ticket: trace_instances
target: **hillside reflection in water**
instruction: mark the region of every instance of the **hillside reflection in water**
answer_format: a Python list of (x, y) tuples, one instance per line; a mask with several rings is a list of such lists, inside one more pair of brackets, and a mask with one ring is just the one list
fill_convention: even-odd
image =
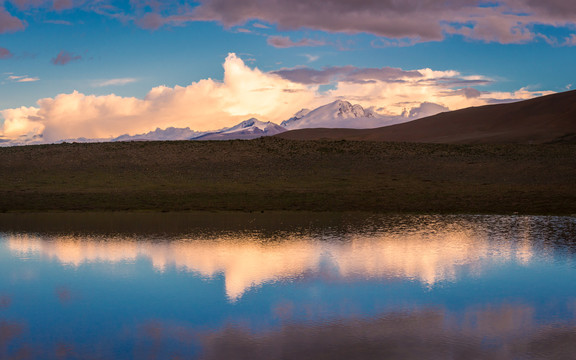
[(86, 234), (7, 232), (0, 235), (0, 353), (7, 358), (165, 358), (170, 357), (218, 359), (323, 358), (519, 358), (568, 356), (576, 347), (576, 270), (574, 266), (575, 218), (462, 216), (380, 217), (364, 223), (340, 221), (336, 227), (301, 227), (298, 231), (257, 229), (235, 231), (212, 229), (163, 236), (156, 234)]

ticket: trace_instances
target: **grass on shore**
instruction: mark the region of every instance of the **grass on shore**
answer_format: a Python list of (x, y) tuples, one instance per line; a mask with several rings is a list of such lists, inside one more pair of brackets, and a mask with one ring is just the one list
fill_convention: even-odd
[(0, 148), (0, 212), (82, 211), (250, 211), (289, 210), (324, 211), (365, 211), (385, 213), (469, 213), (576, 214), (576, 145), (452, 145), (341, 141), (293, 141), (274, 138), (263, 138), (251, 141), (194, 141), (68, 144)]

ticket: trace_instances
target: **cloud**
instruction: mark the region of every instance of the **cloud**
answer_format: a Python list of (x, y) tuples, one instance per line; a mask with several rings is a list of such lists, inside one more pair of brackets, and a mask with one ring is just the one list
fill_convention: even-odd
[(24, 83), (25, 82), (35, 82), (41, 80), (37, 77), (30, 77), (26, 75), (24, 76), (11, 75), (7, 77), (7, 81), (8, 80), (12, 82)]
[(419, 39), (407, 38), (392, 39), (384, 38), (381, 38), (371, 41), (371, 46), (375, 48), (401, 47), (405, 47), (412, 46), (419, 42)]
[(61, 20), (46, 20), (43, 22), (50, 24), (60, 25), (71, 26), (73, 25), (73, 23), (69, 21)]
[(206, 79), (191, 84), (185, 87), (177, 86), (173, 88), (162, 86), (153, 88), (143, 99), (117, 96), (113, 94), (104, 96), (87, 95), (77, 92), (39, 100), (36, 107), (25, 107), (0, 111), (5, 120), (4, 127), (0, 130), (0, 134), (12, 138), (17, 136), (42, 133), (47, 141), (81, 137), (106, 137), (147, 132), (158, 127), (189, 127), (195, 130), (213, 130), (232, 125), (253, 116), (276, 121), (281, 121), (290, 117), (301, 104), (321, 104), (315, 101), (315, 92), (304, 85), (293, 83), (276, 75), (264, 73), (257, 69), (250, 69), (235, 54), (230, 54), (224, 64), (224, 78), (222, 82)]
[(319, 60), (320, 56), (319, 55), (305, 54), (302, 56), (306, 57), (306, 58), (309, 63), (314, 62), (318, 60)]
[(0, 48), (0, 59), (5, 59), (12, 58), (13, 56), (13, 55), (8, 49), (1, 47)]
[(57, 57), (51, 59), (52, 64), (57, 65), (62, 65), (60, 66), (66, 65), (71, 62), (73, 61), (77, 61), (82, 59), (82, 56), (78, 55), (65, 51), (61, 51), (57, 56)]
[(136, 24), (142, 28), (150, 30), (156, 30), (163, 26), (165, 24), (165, 20), (160, 14), (154, 13), (148, 13), (141, 18), (137, 20), (136, 19)]
[(460, 35), (467, 38), (489, 42), (514, 43), (522, 43), (538, 39), (539, 35), (533, 25), (547, 25), (571, 29), (576, 23), (576, 6), (559, 0), (548, 2), (533, 0), (502, 0), (493, 2), (488, 6), (476, 0), (430, 1), (415, 0), (393, 1), (389, 0), (383, 1), (361, 0), (357, 1), (341, 0), (310, 1), (306, 0), (279, 0), (275, 1), (259, 0), (200, 0), (200, 5), (187, 13), (165, 18), (167, 22), (206, 21), (217, 21), (228, 27), (239, 25), (255, 19), (276, 25), (282, 30), (311, 29), (330, 32), (351, 33), (369, 33), (385, 38), (382, 42), (376, 42), (374, 46), (407, 46), (424, 41), (435, 41), (444, 39), (446, 35)]
[[(469, 306), (457, 311), (439, 306), (418, 308), (401, 311), (393, 310), (366, 317), (344, 314), (327, 321), (300, 322), (292, 309), (303, 308), (312, 316), (320, 317), (326, 312), (327, 298), (319, 296), (314, 299), (316, 303), (275, 303), (277, 314), (287, 319), (272, 329), (255, 330), (249, 326), (230, 322), (219, 328), (200, 331), (195, 334), (201, 346), (204, 360), (229, 359), (240, 353), (250, 354), (250, 359), (257, 360), (273, 358), (341, 359), (356, 360), (369, 358), (374, 359), (526, 359), (535, 358), (534, 354), (543, 359), (563, 359), (565, 354), (571, 354), (575, 351), (576, 329), (570, 321), (563, 322), (543, 323), (536, 308), (529, 305), (503, 302), (480, 306)], [(157, 332), (166, 337), (174, 333), (186, 335), (186, 331), (169, 323), (157, 325)], [(336, 308), (345, 307), (347, 303), (337, 298), (331, 298), (330, 304)], [(156, 342), (152, 336), (144, 337), (148, 343)], [(187, 337), (183, 336), (182, 342), (186, 344)]]
[(415, 119), (435, 115), (444, 112), (449, 111), (449, 108), (438, 104), (427, 102), (423, 102), (420, 106), (412, 108), (407, 115), (407, 117)]
[(3, 7), (1, 2), (0, 4), (0, 34), (24, 30), (26, 26), (24, 22), (17, 18), (13, 16)]
[(454, 91), (447, 91), (446, 94), (448, 96), (464, 96), (469, 99), (473, 98), (477, 98), (481, 96), (482, 94), (483, 93), (478, 90), (473, 88), (465, 88)]
[(303, 67), (288, 69), (284, 69), (273, 72), (284, 78), (294, 82), (305, 84), (328, 84), (335, 81), (356, 82), (361, 83), (378, 80), (381, 81), (396, 81), (401, 82), (407, 78), (425, 78), (419, 71), (405, 71), (401, 69), (388, 67), (378, 68), (360, 68), (353, 66), (344, 66), (342, 67), (326, 67), (321, 70), (316, 70), (311, 68)]
[(567, 46), (576, 46), (576, 34), (571, 34), (572, 35), (564, 40), (566, 41), (563, 43)]
[(252, 24), (253, 27), (263, 29), (269, 29), (270, 27), (264, 24), (259, 23), (256, 23)]
[(10, 0), (9, 2), (13, 4), (15, 6), (20, 10), (27, 10), (33, 8), (45, 6), (48, 1), (42, 0)]
[(53, 9), (57, 11), (60, 11), (70, 9), (74, 7), (74, 4), (72, 0), (54, 0), (53, 3)]
[(292, 41), (289, 37), (281, 36), (271, 36), (267, 38), (267, 43), (272, 46), (279, 48), (302, 47), (307, 47), (324, 46), (326, 43), (323, 41), (315, 40), (307, 38), (304, 38), (298, 41)]
[[(151, 89), (144, 98), (122, 97), (114, 94), (98, 96), (74, 92), (38, 100), (36, 106), (1, 110), (0, 114), (4, 121), (0, 128), (0, 136), (10, 139), (43, 135), (46, 142), (83, 137), (90, 138), (106, 138), (129, 134), (146, 133), (157, 128), (178, 127), (202, 131), (213, 130), (234, 125), (251, 117), (278, 123), (291, 117), (302, 108), (312, 109), (340, 99), (344, 99), (375, 110), (381, 116), (397, 117), (401, 116), (410, 117), (422, 116), (436, 112), (486, 104), (498, 101), (512, 101), (549, 93), (521, 89), (515, 92), (480, 92), (468, 86), (458, 87), (461, 83), (481, 83), (489, 81), (478, 75), (465, 76), (456, 71), (435, 71), (431, 69), (407, 70), (386, 67), (382, 68), (358, 68), (353, 66), (331, 67), (318, 70), (307, 68), (284, 69), (272, 72), (265, 72), (248, 66), (236, 54), (229, 54), (224, 63), (224, 76), (222, 81), (204, 79), (186, 86), (159, 86)], [(126, 79), (105, 80), (110, 86), (130, 82)], [(330, 84), (330, 90), (320, 91), (320, 85)], [(11, 75), (16, 82), (27, 77)]]
[(37, 77), (24, 77), (22, 78), (15, 81), (17, 82), (35, 82), (41, 80)]
[[(573, 2), (562, 0), (541, 1), (537, 0), (497, 0), (492, 2), (475, 0), (406, 0), (402, 1), (384, 0), (380, 1), (368, 0), (327, 0), (319, 1), (297, 0), (198, 0), (194, 6), (185, 1), (152, 0), (131, 0), (127, 6), (118, 6), (112, 1), (36, 0), (9, 0), (20, 11), (38, 8), (55, 11), (77, 8), (128, 23), (132, 22), (143, 29), (156, 30), (164, 26), (182, 26), (190, 22), (203, 21), (216, 21), (228, 28), (252, 23), (252, 27), (266, 29), (273, 25), (282, 30), (308, 29), (345, 34), (369, 33), (381, 38), (372, 42), (374, 47), (410, 46), (420, 42), (443, 40), (447, 36), (461, 36), (465, 38), (487, 42), (512, 43), (523, 43), (541, 40), (560, 46), (573, 44), (572, 35), (576, 35), (576, 6)], [(0, 4), (0, 33), (23, 30), (27, 24), (9, 14)], [(547, 35), (543, 26), (566, 29), (571, 34), (563, 38)], [(291, 44), (287, 40), (271, 39), (272, 44)]]
[(97, 81), (93, 83), (93, 86), (96, 87), (118, 86), (121, 86), (136, 82), (138, 81), (138, 79), (132, 78), (115, 78), (117, 79), (112, 79)]

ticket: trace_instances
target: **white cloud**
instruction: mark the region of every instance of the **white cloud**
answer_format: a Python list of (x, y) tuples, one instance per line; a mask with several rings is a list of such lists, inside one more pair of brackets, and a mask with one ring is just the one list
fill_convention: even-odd
[(98, 87), (117, 86), (122, 86), (139, 81), (135, 78), (114, 78), (116, 79), (112, 79), (96, 81), (93, 84), (94, 87)]
[(28, 82), (35, 82), (41, 80), (37, 77), (31, 77), (26, 75), (24, 76), (11, 75), (7, 77), (8, 80), (12, 82), (17, 82), (21, 83)]
[[(446, 108), (453, 110), (470, 106), (484, 105), (488, 103), (530, 98), (545, 93), (521, 89), (513, 93), (464, 90), (471, 89), (470, 84), (484, 85), (487, 80), (481, 76), (463, 76), (456, 71), (436, 71), (429, 69), (407, 71), (393, 68), (363, 69), (348, 67), (302, 72), (292, 78), (284, 73), (285, 77), (273, 72), (268, 73), (249, 67), (235, 54), (229, 54), (224, 64), (224, 77), (222, 81), (204, 79), (186, 86), (161, 86), (151, 89), (145, 98), (123, 97), (112, 94), (103, 96), (88, 95), (77, 92), (40, 99), (35, 107), (25, 107), (1, 110), (0, 115), (5, 121), (0, 126), (0, 137), (12, 139), (43, 134), (44, 140), (49, 142), (80, 137), (99, 138), (148, 132), (157, 128), (186, 127), (199, 131), (212, 130), (234, 125), (250, 117), (278, 123), (291, 117), (294, 113), (303, 108), (314, 108), (339, 99), (344, 99), (360, 104), (366, 108), (375, 108), (381, 115), (397, 116), (416, 108), (422, 114)], [(333, 85), (331, 90), (320, 92), (319, 86), (327, 81)], [(422, 103), (433, 103), (439, 106), (423, 106)], [(307, 75), (315, 81), (306, 80)]]
[(77, 92), (39, 100), (36, 107), (11, 109), (4, 110), (0, 113), (6, 121), (0, 131), (0, 135), (13, 138), (22, 135), (43, 133), (46, 141), (80, 137), (107, 137), (146, 132), (159, 127), (189, 127), (196, 130), (211, 130), (229, 126), (253, 116), (276, 121), (280, 121), (292, 115), (301, 104), (315, 103), (315, 91), (304, 85), (293, 83), (276, 75), (264, 73), (257, 69), (250, 69), (234, 54), (229, 54), (224, 65), (224, 80), (221, 82), (210, 79), (201, 80), (185, 87), (179, 86), (172, 88), (164, 86), (155, 87), (142, 99), (112, 95), (100, 96), (88, 95)]
[(318, 55), (306, 54), (302, 55), (307, 59), (308, 63), (314, 62), (318, 60), (319, 60), (320, 56)]

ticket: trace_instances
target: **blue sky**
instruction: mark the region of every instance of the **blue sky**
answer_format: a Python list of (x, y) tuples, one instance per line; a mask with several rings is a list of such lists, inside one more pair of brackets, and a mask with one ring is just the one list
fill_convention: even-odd
[[(173, 126), (207, 130), (232, 125), (251, 116), (279, 122), (302, 108), (310, 108), (343, 98), (375, 109), (385, 115), (396, 115), (425, 103), (434, 103), (451, 110), (463, 107), (525, 98), (571, 89), (576, 75), (576, 5), (557, 0), (542, 3), (531, 0), (505, 0), (488, 2), (473, 0), (435, 1), (408, 0), (404, 2), (327, 0), (310, 3), (302, 0), (269, 2), (264, 0), (212, 0), (186, 1), (142, 0), (121, 1), (109, 0), (0, 0), (0, 138), (8, 139), (44, 135), (52, 138), (117, 136)], [(150, 97), (150, 91), (161, 86), (163, 95)], [(406, 78), (410, 71), (421, 71), (417, 80)], [(197, 110), (186, 109), (186, 102)]]

